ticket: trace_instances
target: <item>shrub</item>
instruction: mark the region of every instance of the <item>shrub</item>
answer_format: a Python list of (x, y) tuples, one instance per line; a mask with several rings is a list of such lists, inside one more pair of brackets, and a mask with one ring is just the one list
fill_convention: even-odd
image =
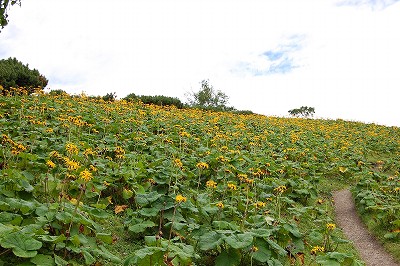
[(101, 98), (105, 101), (109, 101), (111, 102), (115, 101), (116, 97), (117, 97), (116, 92), (112, 92), (114, 93), (108, 93), (104, 96)]
[(64, 96), (69, 94), (63, 90), (59, 89), (57, 90), (51, 90), (49, 93), (49, 95), (56, 96)]
[(23, 93), (30, 94), (34, 93), (37, 88), (43, 88), (47, 86), (48, 80), (35, 69), (31, 70), (28, 65), (24, 65), (23, 63), (19, 61), (15, 58), (9, 58), (0, 60), (0, 85), (3, 87), (2, 92), (3, 96), (13, 92), (12, 88), (23, 88)]
[(183, 103), (178, 98), (165, 96), (160, 95), (152, 96), (147, 96), (143, 95), (141, 96), (137, 96), (133, 93), (131, 93), (124, 98), (124, 100), (129, 101), (135, 101), (139, 100), (146, 104), (152, 104), (162, 106), (170, 106), (172, 105), (180, 109), (184, 107)]
[(139, 99), (137, 95), (133, 93), (128, 94), (124, 99), (123, 97), (123, 99), (129, 102), (132, 101), (137, 101)]

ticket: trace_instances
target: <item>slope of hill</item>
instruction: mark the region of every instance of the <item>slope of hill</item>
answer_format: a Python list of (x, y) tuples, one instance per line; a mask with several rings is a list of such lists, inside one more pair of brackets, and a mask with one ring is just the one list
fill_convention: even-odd
[(383, 232), (385, 241), (399, 250), (400, 232), (399, 208), (400, 202), (400, 129), (338, 120), (288, 119), (283, 118), (180, 109), (120, 101), (108, 102), (81, 97), (38, 95), (28, 96), (0, 97), (0, 133), (2, 137), (0, 155), (0, 264), (8, 265), (26, 262), (35, 265), (80, 265), (84, 264), (137, 265), (273, 265), (289, 264), (356, 265), (361, 263), (353, 247), (344, 239), (341, 230), (335, 225), (330, 192), (334, 189), (351, 186), (360, 211), (374, 226)]

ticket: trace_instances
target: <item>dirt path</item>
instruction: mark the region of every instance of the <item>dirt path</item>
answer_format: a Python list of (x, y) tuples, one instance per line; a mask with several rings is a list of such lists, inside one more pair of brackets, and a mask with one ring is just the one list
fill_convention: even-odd
[(367, 266), (399, 266), (391, 255), (387, 253), (377, 240), (367, 232), (366, 228), (359, 217), (355, 208), (354, 202), (350, 190), (342, 190), (334, 193), (335, 212), (338, 225), (342, 228), (348, 239), (352, 241), (359, 252), (363, 260), (365, 261)]

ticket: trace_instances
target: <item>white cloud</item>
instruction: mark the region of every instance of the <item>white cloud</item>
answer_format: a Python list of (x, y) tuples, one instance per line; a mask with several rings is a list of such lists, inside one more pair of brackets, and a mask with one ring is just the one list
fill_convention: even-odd
[(10, 11), (10, 24), (0, 33), (0, 56), (5, 57), (12, 56), (38, 69), (49, 78), (51, 89), (63, 89), (76, 94), (83, 90), (90, 94), (101, 95), (115, 91), (120, 98), (130, 93), (153, 95), (159, 94), (183, 98), (185, 92), (199, 89), (201, 80), (209, 78), (211, 84), (229, 95), (231, 104), (238, 108), (253, 110), (260, 113), (272, 115), (286, 115), (288, 110), (304, 105), (314, 106), (318, 116), (377, 122), (400, 126), (400, 122), (396, 116), (400, 111), (395, 102), (399, 81), (396, 67), (400, 59), (400, 32), (398, 32), (400, 4), (395, 1), (332, 1), (303, 0), (263, 1), (259, 0), (213, 1), (180, 0), (172, 1), (150, 0), (146, 1), (58, 0), (23, 1), (21, 8), (13, 7)]

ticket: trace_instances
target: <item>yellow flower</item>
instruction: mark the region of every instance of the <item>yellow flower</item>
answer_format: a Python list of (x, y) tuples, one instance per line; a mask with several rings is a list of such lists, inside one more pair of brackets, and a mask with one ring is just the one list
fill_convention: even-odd
[(180, 194), (178, 195), (177, 195), (175, 199), (177, 203), (186, 202), (187, 198), (183, 196)]
[(182, 137), (190, 137), (190, 134), (185, 131), (183, 131), (178, 134)]
[(247, 175), (245, 174), (238, 174), (237, 176), (240, 180), (240, 181), (244, 182), (245, 179), (247, 179)]
[(182, 168), (183, 166), (183, 164), (180, 159), (176, 159), (175, 158), (174, 163), (178, 168)]
[(78, 149), (76, 145), (72, 143), (67, 143), (65, 147), (66, 151), (70, 154), (72, 155), (73, 154), (78, 154)]
[(259, 201), (253, 205), (257, 208), (262, 208), (266, 206), (266, 203), (264, 202)]
[(233, 190), (237, 190), (237, 186), (235, 184), (229, 183), (227, 185), (228, 189)]
[(286, 191), (287, 190), (286, 186), (282, 185), (283, 186), (279, 186), (274, 189), (275, 192), (282, 193)]
[(318, 246), (314, 246), (311, 251), (312, 256), (313, 255), (317, 254), (317, 252), (323, 252), (325, 251), (324, 247)]
[(332, 223), (327, 223), (329, 224), (326, 224), (327, 229), (330, 230), (334, 230), (336, 227), (336, 225)]
[(89, 166), (91, 171), (93, 172), (97, 172), (97, 168), (95, 166), (91, 165)]
[(51, 168), (54, 168), (56, 166), (55, 163), (50, 160), (49, 159), (46, 163), (47, 166)]
[(92, 149), (93, 148), (88, 148), (82, 153), (87, 157), (90, 155), (95, 155), (95, 154)]
[(124, 210), (128, 208), (128, 205), (118, 205), (116, 206), (115, 206), (114, 210), (115, 214), (117, 214), (124, 211)]
[(66, 166), (67, 166), (68, 170), (72, 170), (70, 171), (78, 169), (80, 165), (78, 165), (80, 164), (72, 159), (71, 161), (70, 159), (66, 157), (67, 158), (64, 158)]
[(222, 202), (218, 202), (216, 205), (217, 207), (221, 209), (224, 208), (224, 204)]
[(80, 173), (80, 178), (87, 182), (91, 180), (92, 178), (92, 173), (85, 169), (85, 170)]
[(217, 187), (217, 183), (215, 181), (211, 180), (210, 180), (206, 182), (206, 186), (210, 188), (216, 188)]
[(206, 163), (204, 162), (200, 162), (196, 164), (197, 168), (202, 169), (208, 169), (209, 167), (210, 166)]

